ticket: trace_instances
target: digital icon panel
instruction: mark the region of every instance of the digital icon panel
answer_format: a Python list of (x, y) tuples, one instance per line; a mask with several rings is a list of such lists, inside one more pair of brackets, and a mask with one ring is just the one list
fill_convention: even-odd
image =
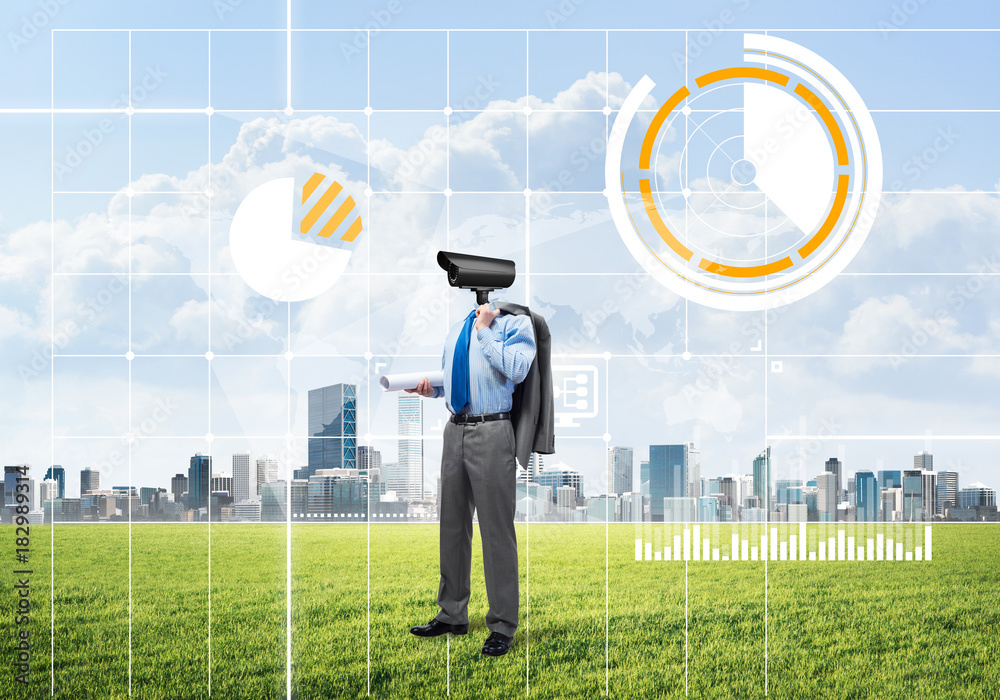
[(605, 176), (610, 208), (618, 232), (637, 261), (665, 286), (689, 299), (716, 308), (734, 310), (766, 309), (788, 304), (814, 292), (843, 270), (862, 246), (878, 210), (882, 176), (881, 151), (873, 120), (856, 90), (832, 65), (808, 49), (778, 37), (750, 34), (744, 36), (744, 64), (706, 72), (671, 93), (644, 127), (639, 110), (648, 106), (655, 83), (645, 75), (627, 96), (610, 134)]

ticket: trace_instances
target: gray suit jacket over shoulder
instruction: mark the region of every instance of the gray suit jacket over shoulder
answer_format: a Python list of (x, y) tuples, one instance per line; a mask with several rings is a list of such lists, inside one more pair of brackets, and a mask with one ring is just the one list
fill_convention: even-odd
[(550, 333), (544, 318), (527, 307), (509, 302), (494, 302), (494, 307), (504, 313), (531, 316), (536, 346), (535, 357), (524, 380), (515, 388), (512, 398), (512, 423), (515, 435), (517, 461), (524, 467), (528, 466), (531, 453), (554, 454), (554, 410), (553, 387), (551, 375), (551, 340)]

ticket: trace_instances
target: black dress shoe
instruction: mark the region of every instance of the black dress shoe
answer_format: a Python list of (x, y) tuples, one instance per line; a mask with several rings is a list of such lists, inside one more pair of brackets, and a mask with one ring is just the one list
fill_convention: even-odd
[(415, 626), (410, 629), (411, 633), (417, 636), (426, 637), (433, 637), (448, 633), (459, 635), (463, 635), (467, 633), (468, 629), (468, 625), (457, 625), (441, 622), (435, 618), (425, 625)]
[(482, 649), (482, 655), (491, 656), (495, 657), (504, 655), (509, 651), (513, 638), (497, 632), (491, 632)]

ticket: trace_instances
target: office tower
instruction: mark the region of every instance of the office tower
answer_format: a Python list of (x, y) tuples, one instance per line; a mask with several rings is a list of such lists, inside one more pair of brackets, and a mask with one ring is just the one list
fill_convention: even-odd
[(341, 383), (308, 391), (308, 467), (295, 470), (294, 479), (308, 479), (317, 469), (346, 468), (351, 469), (356, 468), (356, 440), (357, 428), (356, 405), (356, 385)]
[(210, 481), (212, 458), (202, 453), (196, 453), (190, 460), (188, 475), (188, 500), (187, 505), (189, 509), (209, 508)]
[(157, 491), (157, 488), (153, 487), (140, 487), (139, 492), (140, 504), (148, 504)]
[(19, 482), (18, 478), (26, 478), (22, 471), (28, 472), (29, 465), (13, 465), (4, 467), (4, 474), (3, 501), (5, 506), (15, 506), (19, 504), (16, 501), (17, 488), (18, 483), (26, 483), (23, 481)]
[(687, 496), (687, 445), (650, 445), (649, 450), (650, 460), (640, 469), (640, 479), (644, 495), (649, 495), (650, 517), (653, 522), (663, 522), (663, 499)]
[(937, 498), (936, 494), (937, 488), (936, 472), (926, 470), (921, 473), (922, 483), (922, 507), (923, 519), (926, 521), (932, 521), (937, 510)]
[(663, 500), (663, 521), (671, 523), (687, 523), (696, 522), (696, 503), (695, 499), (685, 496), (680, 497), (665, 497)]
[(50, 480), (54, 480), (58, 486), (58, 492), (56, 497), (61, 498), (65, 498), (65, 469), (60, 465), (53, 465), (46, 471), (45, 479)]
[(291, 511), (293, 519), (305, 519), (308, 515), (308, 480), (294, 479), (291, 484)]
[(843, 498), (842, 492), (843, 486), (843, 463), (837, 458), (830, 458), (825, 463), (825, 472), (834, 473), (836, 478), (834, 487), (836, 492), (837, 503), (842, 502)]
[(57, 481), (47, 478), (40, 483), (40, 492), (39, 496), (41, 505), (47, 500), (53, 500), (58, 497), (58, 491), (59, 485)]
[(919, 470), (904, 470), (902, 478), (903, 512), (902, 520), (906, 522), (916, 522), (924, 519), (922, 504), (923, 504), (923, 472)]
[(357, 457), (358, 469), (365, 472), (370, 472), (377, 471), (381, 473), (383, 466), (381, 452), (373, 447), (367, 445), (363, 445), (358, 447)]
[(570, 486), (560, 486), (556, 488), (556, 502), (559, 514), (562, 519), (567, 520), (571, 517), (571, 511), (576, 507), (576, 491), (574, 487)]
[(902, 487), (901, 486), (881, 490), (881, 519), (885, 522), (894, 522), (902, 520), (903, 506)]
[(181, 504), (183, 495), (188, 489), (188, 477), (181, 473), (177, 473), (171, 480), (171, 493), (173, 494), (175, 503)]
[(817, 502), (818, 520), (821, 522), (835, 522), (837, 519), (837, 475), (834, 471), (827, 471), (816, 476), (817, 488)]
[(80, 485), (80, 494), (81, 496), (85, 495), (88, 491), (100, 489), (100, 473), (96, 470), (88, 468), (81, 470)]
[(718, 506), (727, 506), (731, 507), (733, 515), (733, 521), (738, 521), (739, 506), (741, 505), (739, 501), (739, 482), (731, 477), (724, 477), (719, 480), (719, 489), (718, 493), (722, 495), (722, 500), (717, 500)]
[(936, 497), (936, 512), (940, 515), (944, 515), (947, 508), (957, 507), (958, 481), (959, 476), (957, 471), (943, 470), (937, 472)]
[(251, 495), (260, 495), (262, 485), (277, 480), (278, 470), (278, 460), (274, 455), (268, 454), (264, 454), (257, 458), (256, 463), (256, 483), (254, 491)]
[(251, 491), (250, 466), (251, 456), (248, 451), (237, 451), (232, 456), (233, 489), (232, 494), (234, 503), (239, 503), (248, 499), (251, 495)]
[(718, 522), (719, 518), (719, 499), (713, 496), (704, 496), (698, 499), (698, 518), (699, 522)]
[(637, 492), (631, 492), (623, 495), (621, 502), (621, 506), (619, 519), (623, 522), (642, 522), (643, 518), (643, 501), (641, 493)]
[(547, 486), (551, 491), (552, 502), (556, 504), (557, 492), (558, 488), (562, 486), (572, 486), (578, 499), (583, 499), (583, 479), (579, 472), (570, 469), (564, 463), (558, 463), (547, 469), (539, 471), (536, 477), (536, 482), (541, 486)]
[(260, 522), (285, 522), (287, 518), (287, 512), (286, 508), (287, 498), (286, 489), (288, 482), (282, 480), (264, 483), (261, 488), (260, 505)]
[(855, 521), (860, 522), (878, 522), (881, 506), (880, 493), (877, 480), (873, 472), (865, 470), (856, 472), (855, 477)]
[(368, 486), (367, 479), (360, 477), (355, 469), (325, 469), (319, 470), (308, 479), (308, 513), (314, 517), (319, 517), (341, 522), (348, 520), (366, 520), (368, 511)]
[(778, 505), (786, 505), (799, 504), (803, 503), (802, 490), (802, 480), (776, 480), (775, 485), (775, 503)]
[(879, 488), (882, 489), (901, 488), (902, 484), (900, 470), (878, 470), (878, 478)]
[(958, 508), (996, 507), (996, 493), (994, 489), (989, 488), (980, 482), (974, 482), (958, 492)]
[(753, 493), (758, 497), (761, 507), (765, 512), (769, 513), (773, 504), (771, 493), (770, 446), (760, 453), (753, 461)]
[(633, 448), (613, 446), (609, 448), (607, 454), (607, 492), (619, 495), (633, 491)]
[[(738, 486), (737, 493), (738, 503), (733, 506), (736, 507), (745, 505), (747, 498), (754, 496), (753, 479), (753, 473), (749, 474), (743, 474), (736, 477)], [(759, 503), (754, 507), (759, 507)]]
[(224, 473), (213, 473), (211, 479), (211, 484), (210, 489), (211, 493), (225, 493), (231, 497), (233, 490), (233, 477), (230, 476)]
[(933, 471), (933, 455), (926, 451), (921, 451), (914, 456), (913, 463), (913, 470), (924, 470)]
[(400, 488), (396, 489), (398, 499), (409, 501), (423, 500), (423, 479), (422, 400), (419, 395), (399, 393), (398, 400), (398, 470), (402, 477)]
[(689, 443), (687, 453), (688, 464), (687, 469), (688, 481), (687, 496), (694, 498), (696, 503), (702, 494), (701, 488), (700, 455), (700, 451), (695, 448), (693, 443)]
[(529, 464), (527, 470), (525, 470), (525, 479), (529, 482), (537, 482), (536, 476), (544, 469), (544, 463), (542, 455), (532, 452), (529, 459)]

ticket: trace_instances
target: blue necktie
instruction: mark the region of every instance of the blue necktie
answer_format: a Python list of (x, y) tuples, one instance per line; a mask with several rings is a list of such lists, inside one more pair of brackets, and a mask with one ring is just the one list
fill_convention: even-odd
[(470, 382), (469, 347), (471, 336), (471, 331), (476, 314), (474, 309), (467, 317), (458, 338), (453, 357), (451, 385), (451, 397), (452, 409), (456, 414), (461, 412), (470, 402)]

